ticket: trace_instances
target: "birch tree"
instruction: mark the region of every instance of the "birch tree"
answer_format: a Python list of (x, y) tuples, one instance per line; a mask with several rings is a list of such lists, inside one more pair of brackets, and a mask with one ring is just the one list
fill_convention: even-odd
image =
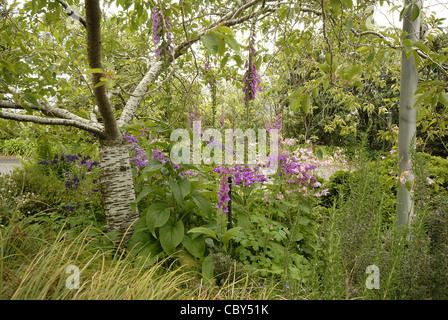
[[(263, 19), (276, 12), (279, 7), (291, 5), (279, 0), (209, 1), (206, 5), (199, 1), (181, 1), (173, 7), (176, 27), (184, 37), (178, 36), (169, 53), (162, 56), (147, 49), (147, 57), (141, 57), (147, 62), (145, 74), (139, 79), (137, 73), (133, 79), (136, 83), (131, 92), (126, 92), (127, 98), (121, 111), (115, 109), (111, 103), (111, 96), (113, 77), (104, 65), (104, 31), (101, 24), (106, 19), (97, 0), (84, 1), (85, 17), (75, 12), (69, 3), (61, 0), (53, 1), (28, 1), (18, 13), (26, 16), (28, 20), (23, 20), (20, 27), (10, 15), (10, 25), (3, 25), (3, 39), (6, 45), (22, 53), (23, 57), (5, 54), (1, 59), (3, 70), (8, 71), (3, 75), (0, 96), (0, 118), (46, 125), (72, 127), (89, 132), (97, 137), (99, 141), (100, 175), (101, 193), (108, 227), (125, 235), (125, 243), (132, 233), (133, 224), (140, 215), (131, 205), (135, 198), (129, 153), (124, 137), (123, 127), (132, 123), (143, 99), (151, 92), (156, 92), (177, 71), (176, 61), (190, 50), (195, 43), (203, 43), (210, 51), (217, 51), (221, 48), (223, 39), (232, 47), (238, 46), (234, 39), (226, 38), (226, 32), (252, 19)], [(91, 106), (89, 112), (78, 112), (73, 108), (64, 108), (51, 97), (65, 94), (57, 82), (63, 80), (50, 72), (51, 64), (78, 70), (78, 75), (90, 91), (86, 104)], [(34, 38), (31, 30), (28, 35), (29, 43), (19, 42), (20, 36), (14, 42), (7, 30), (30, 29), (26, 21), (38, 30), (46, 23), (51, 27), (50, 37), (53, 42), (61, 41), (62, 46), (52, 48), (51, 43), (36, 54), (30, 40), (37, 42), (44, 40)], [(129, 14), (126, 18), (130, 26), (136, 30), (140, 27), (135, 20), (146, 24), (150, 17), (150, 10), (158, 7), (160, 11), (167, 2), (115, 1), (118, 8), (128, 8), (134, 4), (133, 15)], [(60, 48), (70, 44), (70, 36), (60, 40), (60, 35), (64, 33), (64, 21), (68, 16), (79, 23), (81, 30), (75, 43), (78, 47), (66, 48), (65, 52)], [(67, 56), (75, 58), (66, 52), (78, 51), (81, 56), (85, 46), (87, 61), (86, 70), (80, 70)], [(294, 3), (298, 10), (309, 10), (306, 3)], [(163, 29), (168, 31), (167, 21), (162, 19)], [(34, 71), (24, 80), (27, 68)], [(91, 79), (84, 76), (81, 71), (87, 72)], [(34, 77), (37, 72), (37, 79), (34, 83), (30, 76)], [(222, 39), (217, 39), (216, 34), (222, 35)], [(31, 88), (23, 88), (25, 82)], [(25, 55), (21, 52), (28, 50)], [(78, 38), (85, 37), (83, 41)]]
[[(409, 57), (403, 49), (401, 60), (400, 104), (399, 117), (398, 163), (399, 168), (401, 173), (409, 184), (402, 184), (398, 187), (397, 194), (397, 221), (399, 226), (407, 226), (411, 223), (414, 210), (412, 196), (412, 190), (407, 187), (412, 184), (413, 179), (410, 153), (415, 147), (415, 140), (417, 121), (417, 108), (414, 106), (415, 100), (414, 96), (418, 86), (418, 73), (412, 51)], [(404, 0), (403, 30), (406, 34), (405, 39), (409, 39), (413, 42), (418, 42), (420, 35), (420, 12), (422, 4), (421, 1)]]

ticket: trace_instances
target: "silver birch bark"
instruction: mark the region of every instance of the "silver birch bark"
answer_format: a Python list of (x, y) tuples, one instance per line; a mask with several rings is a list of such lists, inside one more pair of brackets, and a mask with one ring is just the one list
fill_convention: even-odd
[[(415, 141), (417, 110), (414, 106), (415, 100), (414, 95), (418, 85), (418, 73), (413, 55), (408, 59), (404, 51), (402, 52), (401, 69), (400, 100), (399, 121), (398, 156), (398, 164), (400, 172), (405, 175), (406, 181), (412, 182), (413, 177), (412, 172), (412, 167), (410, 163), (410, 151), (415, 148)], [(397, 192), (397, 222), (399, 226), (410, 226), (414, 213), (413, 196), (413, 192), (408, 190), (404, 185), (399, 185)], [(407, 32), (406, 39), (410, 39), (415, 42), (419, 41), (420, 19), (420, 14), (413, 22), (411, 18), (412, 6), (409, 6), (403, 18), (403, 31)], [(405, 7), (412, 3), (412, 0), (404, 0)], [(421, 0), (414, 3), (421, 8)]]
[(100, 167), (100, 181), (102, 200), (106, 216), (106, 223), (111, 230), (118, 230), (124, 237), (124, 242), (126, 245), (132, 233), (134, 223), (139, 217), (138, 210), (132, 209), (130, 203), (135, 200), (134, 188), (129, 153), (127, 146), (122, 144), (115, 144), (109, 145), (101, 142), (99, 153)]

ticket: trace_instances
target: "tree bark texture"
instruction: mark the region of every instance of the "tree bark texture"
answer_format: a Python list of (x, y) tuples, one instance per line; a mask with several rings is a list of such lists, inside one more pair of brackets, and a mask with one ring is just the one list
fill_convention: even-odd
[(128, 147), (120, 143), (112, 143), (108, 141), (102, 141), (100, 147), (99, 155), (100, 161), (100, 180), (102, 200), (106, 216), (106, 222), (110, 230), (117, 230), (124, 235), (124, 242), (126, 245), (133, 231), (134, 222), (139, 218), (138, 209), (131, 209), (131, 204), (135, 199), (135, 194)]

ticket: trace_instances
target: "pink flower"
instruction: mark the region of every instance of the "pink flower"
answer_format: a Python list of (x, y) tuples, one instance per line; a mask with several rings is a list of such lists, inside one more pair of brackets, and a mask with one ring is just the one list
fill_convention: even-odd
[(427, 177), (426, 179), (427, 183), (431, 185), (434, 184), (434, 180), (430, 179), (432, 178)]

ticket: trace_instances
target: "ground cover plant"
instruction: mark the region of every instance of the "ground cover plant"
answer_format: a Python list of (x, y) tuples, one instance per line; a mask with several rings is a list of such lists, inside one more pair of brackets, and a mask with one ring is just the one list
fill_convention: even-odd
[(389, 299), (447, 299), (448, 220), (447, 98), (447, 36), (443, 16), (421, 1), (405, 1), (390, 8), (399, 14), (401, 26), (380, 26), (375, 15), (392, 1), (280, 1), (274, 0), (226, 1), (0, 1), (0, 299), (249, 299)]

